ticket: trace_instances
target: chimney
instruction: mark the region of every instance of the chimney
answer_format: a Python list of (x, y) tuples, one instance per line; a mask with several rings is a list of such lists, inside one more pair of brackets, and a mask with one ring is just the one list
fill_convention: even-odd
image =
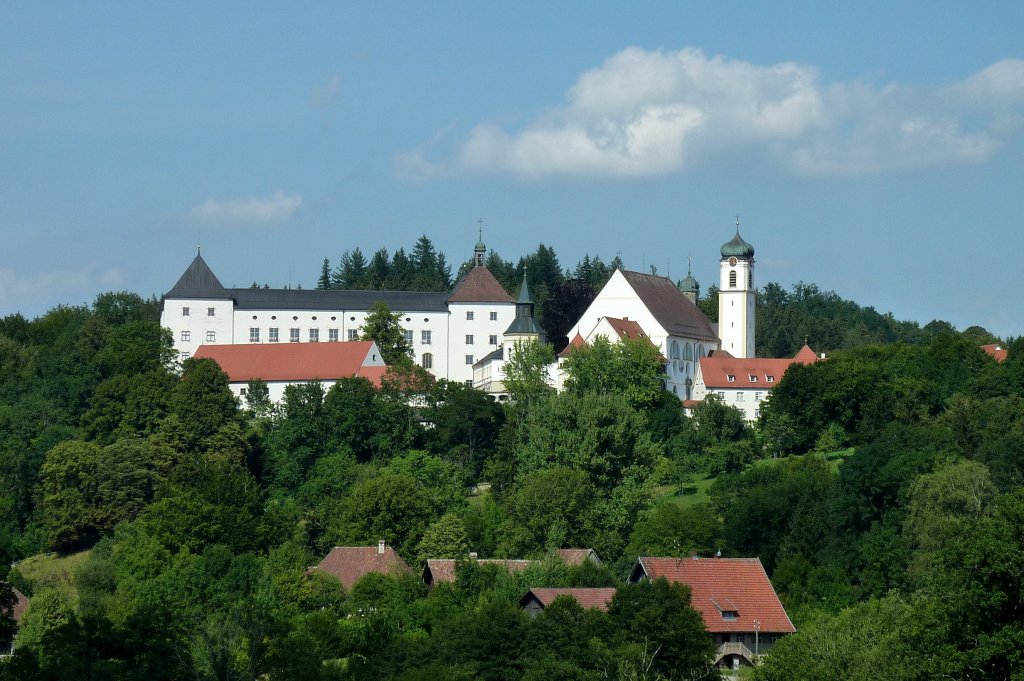
[(378, 543), (377, 550), (377, 554), (379, 555), (383, 555), (385, 551), (385, 548), (386, 544), (385, 540), (381, 539)]
[(477, 560), (478, 556), (478, 552), (470, 552), (468, 557), (472, 560)]

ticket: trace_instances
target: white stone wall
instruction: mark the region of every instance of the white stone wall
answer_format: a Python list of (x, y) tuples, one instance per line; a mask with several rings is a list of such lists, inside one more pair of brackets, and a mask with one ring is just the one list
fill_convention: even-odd
[[(205, 344), (230, 344), (234, 342), (234, 305), (232, 300), (179, 299), (165, 301), (161, 316), (161, 325), (171, 330), (175, 348), (179, 353), (179, 359), (183, 360), (193, 355), (198, 347)], [(210, 332), (213, 340), (208, 340)]]
[[(515, 305), (511, 303), (449, 303), (450, 342), (447, 347), (448, 376), (439, 376), (445, 377), (452, 381), (463, 382), (474, 382), (473, 364), (497, 349), (502, 341), (502, 335), (515, 318)], [(467, 343), (467, 336), (472, 336), (473, 343)], [(467, 363), (467, 356), (472, 356), (472, 361)], [(472, 320), (466, 317), (471, 314)]]
[[(722, 343), (721, 348), (738, 358), (749, 358), (755, 356), (755, 293), (752, 280), (753, 270), (753, 260), (736, 259), (734, 264), (730, 259), (722, 259), (720, 263), (719, 319), (718, 330)], [(730, 273), (736, 273), (736, 286), (730, 286)]]

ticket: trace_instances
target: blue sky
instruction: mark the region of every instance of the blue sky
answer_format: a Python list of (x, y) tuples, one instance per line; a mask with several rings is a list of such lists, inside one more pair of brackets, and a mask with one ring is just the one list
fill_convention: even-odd
[(546, 242), (571, 267), (586, 253), (681, 278), (688, 255), (704, 288), (717, 279), (718, 247), (731, 237), (735, 213), (742, 216), (742, 233), (757, 249), (757, 282), (810, 282), (905, 320), (947, 319), (961, 329), (976, 323), (1003, 337), (1024, 334), (1019, 262), (1024, 201), (1024, 3), (687, 3), (631, 3), (280, 3), (275, 7), (251, 3), (5, 3), (0, 9), (0, 313), (40, 314), (53, 305), (86, 303), (105, 290), (132, 290), (147, 296), (168, 290), (190, 261), (201, 233), (204, 256), (225, 284), (313, 285), (323, 256), (335, 262), (344, 250), (408, 247), (424, 232), (456, 263), (470, 256), (480, 216), (488, 245), (512, 260)]

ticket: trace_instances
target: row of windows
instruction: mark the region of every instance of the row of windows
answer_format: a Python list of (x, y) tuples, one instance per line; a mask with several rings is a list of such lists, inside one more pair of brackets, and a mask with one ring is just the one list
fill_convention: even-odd
[[(182, 316), (190, 316), (190, 306), (182, 306)], [(207, 307), (207, 317), (215, 317), (215, 307)]]
[[(465, 345), (473, 345), (475, 341), (475, 336), (472, 334), (465, 334)], [(498, 336), (492, 333), (489, 337), (489, 344), (493, 346), (498, 346)]]
[[(474, 311), (468, 311), (464, 314), (467, 321), (474, 321)], [(495, 311), (491, 311), (489, 314), (489, 321), (496, 321), (498, 318), (498, 313)]]
[[(257, 327), (249, 327), (249, 343), (261, 343), (261, 329)], [(269, 327), (268, 332), (268, 342), (274, 343), (280, 341), (280, 331), (278, 327)], [(313, 342), (320, 342), (320, 328), (308, 328), (308, 341)], [(292, 326), (289, 330), (289, 342), (300, 342), (300, 329)], [(432, 332), (424, 329), (421, 333), (421, 344), (429, 346), (432, 342)], [(335, 342), (339, 341), (339, 329), (331, 327), (328, 331), (328, 342)], [(359, 339), (359, 329), (347, 329), (347, 340), (352, 341)], [(185, 330), (180, 332), (180, 342), (191, 342), (191, 331)], [(216, 332), (211, 330), (206, 332), (206, 343), (216, 343)], [(405, 330), (404, 335), (407, 343), (412, 344), (413, 340), (413, 331)], [(490, 335), (490, 345), (497, 345), (497, 335)], [(466, 335), (466, 344), (473, 344), (473, 335)]]
[[(748, 378), (749, 382), (754, 383), (758, 382), (758, 377), (752, 374), (748, 374)], [(765, 383), (774, 383), (774, 376), (765, 374)], [(736, 377), (734, 374), (727, 374), (727, 381), (731, 383), (736, 381)]]
[(693, 361), (700, 358), (700, 345), (695, 346), (691, 343), (687, 343), (682, 347), (678, 341), (673, 340), (670, 345), (669, 350), (669, 359), (681, 359)]

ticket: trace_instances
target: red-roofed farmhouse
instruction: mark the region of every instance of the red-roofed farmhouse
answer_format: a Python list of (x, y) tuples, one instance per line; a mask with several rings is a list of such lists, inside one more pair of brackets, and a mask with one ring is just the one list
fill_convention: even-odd
[(734, 668), (742, 664), (754, 664), (759, 655), (764, 654), (778, 638), (796, 631), (778, 598), (758, 558), (639, 557), (629, 577), (630, 583), (663, 577), (671, 581), (688, 585), (691, 590), (691, 606), (700, 613), (717, 646), (716, 664)]
[(606, 612), (616, 591), (614, 588), (541, 588), (533, 587), (519, 601), (521, 607), (533, 617), (537, 616), (557, 598), (561, 596), (566, 596), (576, 599), (584, 609), (595, 608)]
[(380, 541), (377, 546), (341, 547), (334, 547), (331, 551), (314, 569), (336, 576), (345, 588), (349, 589), (362, 577), (369, 573), (392, 574), (412, 574), (412, 570), (393, 548), (386, 545), (384, 541)]

